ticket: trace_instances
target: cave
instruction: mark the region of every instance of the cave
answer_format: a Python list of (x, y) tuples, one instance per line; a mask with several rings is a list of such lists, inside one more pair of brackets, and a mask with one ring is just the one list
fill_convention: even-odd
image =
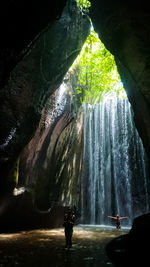
[[(144, 181), (145, 170), (141, 162), (146, 162), (146, 173), (150, 172), (149, 164), (150, 160), (150, 98), (149, 89), (150, 83), (149, 44), (150, 40), (149, 31), (150, 23), (149, 6), (146, 1), (139, 2), (131, 1), (105, 1), (91, 0), (91, 5), (88, 12), (80, 7), (75, 0), (57, 0), (52, 4), (48, 1), (40, 1), (36, 3), (31, 0), (30, 5), (25, 1), (8, 0), (0, 4), (1, 33), (0, 90), (1, 103), (0, 110), (0, 232), (8, 232), (42, 228), (51, 229), (61, 227), (63, 223), (64, 212), (68, 206), (75, 208), (79, 222), (95, 224), (107, 224), (105, 220), (98, 219), (100, 215), (95, 215), (94, 222), (83, 214), (81, 209), (88, 205), (88, 197), (86, 193), (81, 194), (83, 185), (88, 188), (89, 181), (83, 180), (83, 176), (87, 176), (88, 168), (83, 168), (83, 161), (89, 165), (88, 159), (84, 157), (85, 149), (85, 135), (82, 110), (79, 99), (73, 100), (70, 94), (66, 92), (67, 72), (80, 52), (90, 32), (91, 26), (91, 20), (94, 29), (106, 47), (113, 55), (129, 101), (126, 105), (132, 108), (133, 118), (132, 122), (136, 128), (132, 133), (134, 137), (138, 135), (139, 141), (135, 141), (137, 149), (141, 151), (142, 159), (136, 158), (137, 179), (132, 182), (132, 190), (126, 185), (128, 191), (133, 190), (136, 183), (139, 197), (137, 202), (135, 195), (134, 210), (130, 211), (131, 219), (129, 224), (131, 228), (129, 234), (114, 240), (107, 246), (107, 251), (116, 263), (131, 257), (141, 259), (144, 254), (144, 260), (148, 254), (144, 239), (150, 236), (149, 224), (150, 220), (149, 208), (150, 204), (150, 177), (147, 173)], [(107, 203), (107, 212), (119, 212), (113, 203), (111, 209)], [(116, 254), (118, 243), (123, 252)], [(93, 115), (94, 120), (98, 121), (97, 113), (88, 113)], [(112, 190), (116, 190), (114, 184), (111, 179)], [(126, 104), (117, 103), (118, 108)], [(91, 142), (91, 150), (95, 146)], [(112, 141), (110, 146), (116, 146)], [(136, 148), (132, 147), (130, 154)], [(133, 160), (129, 158), (131, 165)], [(127, 198), (130, 202), (130, 194)], [(118, 157), (115, 164), (119, 162)], [(94, 165), (93, 170), (98, 167)], [(124, 142), (120, 138), (120, 143)], [(92, 193), (92, 197), (97, 195)], [(127, 206), (125, 212), (129, 210)], [(146, 203), (143, 207), (142, 203)]]

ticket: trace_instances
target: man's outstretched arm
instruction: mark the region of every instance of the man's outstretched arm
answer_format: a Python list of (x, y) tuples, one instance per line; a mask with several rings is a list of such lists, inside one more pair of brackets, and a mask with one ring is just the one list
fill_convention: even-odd
[(120, 217), (120, 220), (125, 219), (127, 219), (129, 217), (127, 216), (123, 217)]
[(110, 216), (107, 216), (108, 218), (115, 219), (116, 221), (117, 217)]

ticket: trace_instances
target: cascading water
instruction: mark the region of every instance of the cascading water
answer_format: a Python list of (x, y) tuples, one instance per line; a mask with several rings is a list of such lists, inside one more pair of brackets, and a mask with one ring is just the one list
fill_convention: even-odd
[(148, 174), (146, 166), (146, 157), (142, 143), (134, 124), (132, 116), (132, 112), (130, 104), (127, 100), (119, 98), (110, 98), (101, 103), (93, 105), (83, 105), (84, 123), (84, 144), (83, 169), (81, 187), (81, 199), (82, 223), (89, 224), (102, 224), (109, 225), (111, 224), (111, 220), (107, 218), (107, 215), (113, 215), (127, 216), (129, 217), (124, 223), (129, 226), (132, 224), (133, 218), (149, 211), (149, 209)]

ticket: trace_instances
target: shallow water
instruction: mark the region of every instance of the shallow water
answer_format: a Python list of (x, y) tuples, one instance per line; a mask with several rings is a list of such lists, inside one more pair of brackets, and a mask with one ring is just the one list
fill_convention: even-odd
[(63, 228), (47, 230), (44, 229), (28, 231), (24, 231), (16, 233), (6, 234), (0, 234), (0, 267), (5, 266), (30, 266), (43, 267), (47, 266), (58, 267), (77, 267), (84, 266), (88, 267), (90, 266), (94, 267), (101, 266), (115, 266), (108, 257), (105, 251), (105, 247), (109, 241), (116, 237), (126, 233), (130, 230), (126, 229), (118, 230), (111, 227), (82, 225), (74, 227), (73, 240), (73, 245), (71, 249), (65, 249), (65, 243), (64, 230)]

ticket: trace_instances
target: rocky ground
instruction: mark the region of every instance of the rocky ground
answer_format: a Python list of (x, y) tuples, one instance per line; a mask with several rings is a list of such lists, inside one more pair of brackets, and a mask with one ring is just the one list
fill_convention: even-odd
[(127, 230), (117, 230), (114, 228), (110, 228), (78, 226), (79, 227), (74, 227), (73, 241), (73, 245), (71, 249), (65, 249), (65, 243), (64, 230), (63, 228), (48, 230), (42, 229), (38, 230), (24, 231), (16, 233), (8, 233), (10, 234), (2, 233), (0, 235), (0, 267), (6, 266), (10, 266), (43, 267), (51, 266), (54, 267), (78, 267), (83, 266), (90, 267), (90, 266), (94, 267), (115, 266), (112, 262), (108, 257), (106, 253), (105, 248), (106, 244), (114, 238), (126, 233), (127, 233)]

